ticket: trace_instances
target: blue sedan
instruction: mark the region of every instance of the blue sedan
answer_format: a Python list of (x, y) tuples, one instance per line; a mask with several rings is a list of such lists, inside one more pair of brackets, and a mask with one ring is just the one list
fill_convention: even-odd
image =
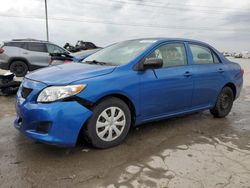
[(140, 124), (204, 110), (209, 110), (214, 117), (222, 118), (228, 115), (235, 100), (239, 95), (243, 84), (243, 70), (238, 64), (231, 62), (220, 54), (216, 49), (205, 43), (193, 40), (160, 38), (152, 38), (148, 39), (139, 39), (120, 42), (107, 47), (89, 56), (82, 62), (55, 66), (39, 70), (26, 75), (18, 91), (16, 103), (17, 118), (14, 123), (16, 128), (29, 137), (35, 140), (54, 145), (70, 147), (75, 145), (78, 139), (84, 139), (97, 148), (107, 148), (120, 144), (125, 138), (131, 126), (136, 126)]

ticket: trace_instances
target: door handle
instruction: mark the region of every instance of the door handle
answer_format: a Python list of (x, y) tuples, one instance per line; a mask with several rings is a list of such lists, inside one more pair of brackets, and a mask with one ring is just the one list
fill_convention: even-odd
[(23, 54), (28, 54), (28, 52), (23, 52)]
[(185, 78), (186, 77), (189, 77), (193, 75), (188, 71), (184, 73)]
[(225, 71), (221, 68), (219, 68), (218, 72), (221, 73), (223, 73)]

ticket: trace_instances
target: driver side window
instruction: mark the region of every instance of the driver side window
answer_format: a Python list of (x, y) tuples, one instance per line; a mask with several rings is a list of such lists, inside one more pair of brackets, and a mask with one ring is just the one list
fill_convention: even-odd
[(48, 53), (52, 54), (59, 53), (65, 53), (65, 51), (61, 48), (55, 45), (51, 44), (47, 44)]
[(161, 46), (155, 50), (154, 51), (154, 52), (149, 55), (148, 58), (158, 58), (163, 60), (163, 67), (172, 67), (176, 66), (187, 65), (187, 60), (185, 48), (184, 44), (180, 43), (173, 43), (169, 44), (166, 44)]

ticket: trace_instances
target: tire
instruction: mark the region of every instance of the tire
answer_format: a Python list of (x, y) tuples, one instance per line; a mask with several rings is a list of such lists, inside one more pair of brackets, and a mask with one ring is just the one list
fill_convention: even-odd
[(10, 71), (13, 73), (18, 77), (22, 77), (26, 75), (28, 71), (28, 67), (25, 62), (21, 61), (13, 61), (10, 66)]
[[(130, 128), (131, 122), (131, 113), (129, 108), (126, 103), (119, 99), (114, 97), (110, 97), (105, 99), (96, 105), (93, 109), (93, 115), (88, 121), (83, 132), (85, 139), (95, 147), (103, 149), (108, 148), (115, 146), (119, 144), (124, 140), (127, 135)], [(114, 114), (113, 116), (112, 118), (112, 114)]]
[(233, 106), (234, 96), (233, 92), (231, 88), (226, 86), (227, 87), (224, 87), (220, 93), (216, 102), (216, 104), (214, 108), (210, 110), (211, 114), (215, 117), (220, 118), (222, 118), (226, 116), (230, 113), (232, 106)]

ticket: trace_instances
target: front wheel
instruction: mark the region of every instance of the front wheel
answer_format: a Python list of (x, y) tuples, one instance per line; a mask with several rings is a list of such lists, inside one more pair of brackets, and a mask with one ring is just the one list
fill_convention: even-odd
[(110, 97), (102, 101), (93, 108), (93, 115), (88, 121), (84, 131), (84, 135), (89, 142), (95, 147), (100, 148), (107, 148), (112, 147), (121, 143), (125, 138), (128, 133), (131, 123), (131, 113), (126, 103), (119, 99), (114, 97)]
[(234, 96), (233, 92), (231, 88), (226, 86), (226, 87), (223, 88), (218, 97), (216, 104), (214, 108), (210, 110), (211, 114), (215, 117), (221, 118), (227, 116), (230, 112), (233, 105), (234, 97)]

